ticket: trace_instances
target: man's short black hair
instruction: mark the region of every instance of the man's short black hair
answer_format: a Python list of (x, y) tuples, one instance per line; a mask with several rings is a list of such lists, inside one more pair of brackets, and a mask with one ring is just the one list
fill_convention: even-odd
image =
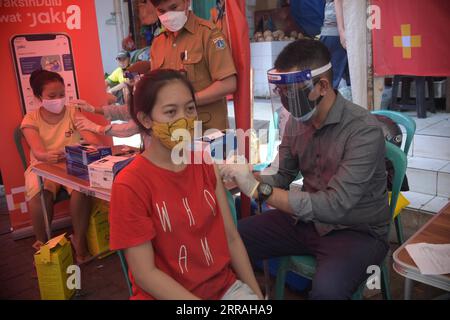
[[(300, 39), (291, 43), (285, 47), (276, 59), (274, 67), (280, 71), (286, 71), (295, 69), (299, 70), (314, 69), (321, 67), (329, 63), (331, 59), (330, 53), (327, 47), (321, 42), (317, 40), (307, 39)], [(332, 84), (333, 75), (331, 69), (324, 74)]]
[(156, 7), (161, 4), (162, 1), (163, 3), (163, 0), (146, 0), (149, 1), (154, 5), (152, 6)]

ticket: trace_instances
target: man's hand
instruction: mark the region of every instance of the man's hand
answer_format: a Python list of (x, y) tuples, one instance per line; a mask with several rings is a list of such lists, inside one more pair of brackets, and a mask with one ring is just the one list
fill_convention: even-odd
[(88, 131), (99, 134), (99, 133), (103, 133), (102, 132), (103, 127), (83, 117), (79, 117), (75, 119), (75, 125), (78, 131)]
[(238, 158), (239, 161), (231, 161), (227, 160), (226, 164), (218, 165), (219, 172), (222, 178), (226, 180), (234, 179), (242, 193), (246, 195), (251, 198), (256, 197), (255, 192), (259, 184), (259, 183), (255, 178), (252, 172), (251, 167), (252, 166), (245, 162), (245, 158)]
[(339, 32), (340, 41), (341, 45), (345, 50), (347, 49), (346, 44), (346, 39), (345, 32), (343, 31), (341, 32)]
[(47, 151), (44, 158), (44, 162), (52, 163), (56, 163), (64, 159), (65, 158), (65, 154), (63, 151), (51, 150), (49, 151)]
[(91, 105), (87, 102), (83, 100), (79, 99), (74, 99), (69, 102), (69, 105), (80, 109), (81, 110), (86, 112), (95, 113), (95, 107)]

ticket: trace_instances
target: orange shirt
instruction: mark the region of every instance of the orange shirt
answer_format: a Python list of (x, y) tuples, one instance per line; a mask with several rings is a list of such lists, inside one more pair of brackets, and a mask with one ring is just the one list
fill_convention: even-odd
[[(193, 85), (196, 92), (200, 91), (208, 87), (214, 82), (236, 74), (236, 71), (229, 46), (222, 32), (212, 23), (195, 16), (191, 11), (186, 24), (176, 37), (170, 32), (164, 32), (157, 37), (154, 41), (151, 48), (151, 69), (166, 68), (178, 70), (185, 70), (189, 79)], [(203, 129), (216, 128), (220, 130), (228, 128), (228, 120), (226, 98), (224, 97), (219, 100), (209, 104), (198, 107), (198, 114), (199, 120), (203, 121)]]

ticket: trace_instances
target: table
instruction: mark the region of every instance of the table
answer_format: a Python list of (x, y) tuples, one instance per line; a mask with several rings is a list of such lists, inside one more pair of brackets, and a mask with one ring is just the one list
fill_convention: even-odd
[(417, 266), (405, 248), (407, 244), (422, 243), (420, 242), (435, 244), (446, 244), (450, 243), (450, 203), (431, 219), (419, 230), (393, 253), (393, 267), (396, 272), (405, 277), (405, 299), (408, 300), (411, 298), (411, 292), (413, 280), (448, 291), (450, 291), (450, 274), (440, 275), (425, 275), (421, 274)]
[[(87, 195), (104, 200), (109, 202), (111, 195), (111, 189), (107, 189), (92, 187), (91, 188), (89, 182), (67, 173), (65, 161), (54, 164), (44, 163), (37, 164), (31, 170), (38, 176), (41, 192), (41, 205), (43, 209), (45, 227), (48, 239), (51, 239), (51, 229), (47, 211), (45, 204), (44, 192), (42, 192), (44, 188), (43, 179), (47, 179), (74, 190)], [(225, 187), (233, 194), (239, 192), (239, 190), (234, 182), (226, 182)], [(120, 153), (122, 148), (126, 147), (137, 150), (136, 148), (120, 145), (121, 146), (113, 146), (112, 151), (113, 155)]]
[[(109, 189), (90, 187), (89, 181), (84, 180), (67, 173), (65, 161), (54, 164), (46, 163), (41, 163), (37, 164), (31, 169), (38, 177), (41, 191), (40, 195), (41, 205), (43, 209), (44, 220), (47, 238), (51, 240), (51, 228), (45, 203), (44, 192), (43, 193), (44, 187), (43, 179), (47, 179), (84, 194), (104, 200), (110, 201), (111, 190)], [(121, 145), (111, 147), (113, 155), (121, 153), (124, 147), (138, 151), (138, 149), (132, 147)]]

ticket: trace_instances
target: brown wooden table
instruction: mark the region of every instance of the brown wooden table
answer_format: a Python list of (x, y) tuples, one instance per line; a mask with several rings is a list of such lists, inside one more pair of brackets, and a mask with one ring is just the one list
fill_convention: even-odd
[(421, 274), (417, 266), (407, 251), (405, 247), (410, 244), (420, 243), (441, 244), (450, 244), (450, 203), (431, 219), (419, 230), (393, 253), (393, 267), (396, 272), (405, 277), (405, 299), (411, 299), (412, 280), (417, 281), (448, 291), (450, 291), (450, 274), (440, 275), (427, 275)]

